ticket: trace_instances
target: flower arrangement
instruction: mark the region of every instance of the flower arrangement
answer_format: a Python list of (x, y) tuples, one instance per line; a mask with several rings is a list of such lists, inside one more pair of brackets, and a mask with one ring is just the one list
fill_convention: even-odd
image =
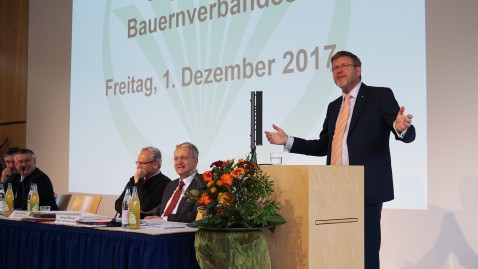
[(277, 213), (278, 206), (277, 202), (269, 199), (273, 192), (273, 182), (269, 180), (269, 176), (264, 173), (259, 167), (249, 160), (239, 159), (236, 164), (234, 160), (220, 161), (216, 161), (211, 164), (211, 170), (205, 172), (201, 175), (196, 176), (195, 180), (200, 180), (205, 182), (208, 187), (204, 190), (192, 190), (187, 195), (191, 201), (195, 202), (198, 206), (198, 211), (202, 215), (202, 219), (191, 222), (188, 226), (202, 228), (268, 228), (273, 232), (276, 225), (282, 224), (286, 222), (284, 218)]

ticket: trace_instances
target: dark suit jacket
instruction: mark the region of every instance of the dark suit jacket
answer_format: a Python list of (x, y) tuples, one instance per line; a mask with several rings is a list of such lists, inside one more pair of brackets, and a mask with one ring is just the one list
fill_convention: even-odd
[(53, 187), (51, 181), (47, 175), (38, 168), (36, 168), (30, 175), (25, 178), (23, 182), (20, 182), (21, 176), (19, 173), (13, 174), (8, 180), (6, 186), (8, 186), (8, 183), (12, 183), (12, 190), (15, 196), (14, 203), (14, 209), (27, 210), (27, 203), (28, 195), (30, 188), (31, 184), (37, 184), (37, 188), (40, 200), (40, 206), (50, 206), (52, 210), (59, 210), (55, 200)]
[[(197, 211), (198, 206), (194, 203), (188, 200), (188, 198), (183, 196), (180, 200), (178, 208), (176, 213), (168, 215), (168, 221), (183, 222), (191, 222), (196, 219)], [(168, 184), (165, 189), (158, 215), (161, 216), (165, 210), (165, 208), (169, 200), (173, 195), (175, 190), (179, 184), (179, 177)], [(197, 190), (204, 190), (206, 187), (202, 180), (196, 180), (197, 177), (202, 175), (197, 175), (192, 181), (185, 192), (196, 189)]]
[[(406, 143), (412, 142), (415, 138), (415, 129), (413, 125), (408, 128), (404, 138), (399, 138), (393, 129), (393, 125), (399, 110), (399, 106), (390, 88), (371, 87), (362, 83), (357, 96), (350, 124), (347, 140), (349, 159), (349, 165), (364, 165), (364, 172), (365, 204), (374, 204), (389, 201), (394, 199), (392, 171), (389, 144), (390, 132), (394, 134), (396, 140), (400, 140)], [(327, 165), (330, 161), (333, 135), (342, 100), (342, 96), (329, 104), (325, 121), (318, 140), (306, 140), (296, 137), (290, 152), (316, 156), (327, 156)]]
[[(126, 186), (131, 186), (129, 187), (137, 186), (138, 190), (138, 196), (140, 201), (141, 213), (141, 218), (152, 215), (158, 210), (162, 199), (165, 188), (169, 182), (171, 182), (170, 178), (169, 178), (160, 172), (160, 173), (150, 178), (144, 183), (144, 179), (140, 179), (135, 185), (134, 181), (134, 177), (131, 177)], [(125, 193), (124, 189), (119, 198), (115, 202), (115, 211), (121, 214), (122, 210), (122, 205)]]

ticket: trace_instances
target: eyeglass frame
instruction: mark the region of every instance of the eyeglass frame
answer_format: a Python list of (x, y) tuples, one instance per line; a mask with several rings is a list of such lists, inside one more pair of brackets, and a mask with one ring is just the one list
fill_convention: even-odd
[(189, 159), (193, 158), (197, 159), (197, 157), (193, 156), (182, 156), (178, 157), (173, 157), (173, 161), (176, 162), (184, 161)]
[(351, 66), (357, 67), (358, 66), (352, 63), (350, 65), (350, 63), (348, 64), (343, 64), (335, 66), (334, 66), (330, 69), (332, 73), (333, 72), (334, 72), (340, 69), (341, 70), (342, 70)]
[(136, 161), (135, 164), (138, 165), (143, 165), (155, 162), (158, 160), (151, 160), (153, 161), (145, 162), (140, 162)]

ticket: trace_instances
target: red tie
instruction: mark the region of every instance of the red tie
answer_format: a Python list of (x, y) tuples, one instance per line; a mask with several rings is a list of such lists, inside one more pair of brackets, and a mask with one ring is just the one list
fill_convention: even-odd
[(179, 185), (179, 186), (176, 191), (173, 195), (172, 199), (169, 205), (163, 214), (163, 217), (166, 217), (172, 213), (178, 202), (181, 195), (182, 189), (184, 185), (184, 184), (183, 180), (180, 180)]
[(332, 148), (331, 165), (342, 165), (342, 146), (345, 129), (350, 109), (350, 105), (349, 100), (351, 96), (347, 93), (344, 98), (343, 104), (341, 109), (337, 120), (334, 134), (332, 144)]

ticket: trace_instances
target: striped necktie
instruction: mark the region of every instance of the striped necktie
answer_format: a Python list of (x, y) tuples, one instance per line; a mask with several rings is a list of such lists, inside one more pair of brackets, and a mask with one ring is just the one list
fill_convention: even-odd
[(337, 120), (334, 134), (332, 144), (332, 150), (331, 165), (342, 165), (342, 148), (343, 140), (345, 129), (347, 122), (350, 109), (350, 103), (349, 101), (351, 96), (348, 94), (346, 94)]

